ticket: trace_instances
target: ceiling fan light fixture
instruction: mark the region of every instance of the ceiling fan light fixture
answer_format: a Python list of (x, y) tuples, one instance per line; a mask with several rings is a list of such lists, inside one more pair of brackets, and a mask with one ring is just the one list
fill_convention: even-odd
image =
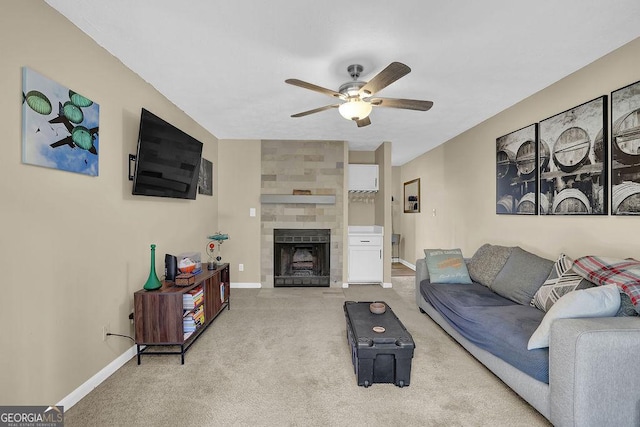
[(361, 120), (369, 116), (372, 110), (372, 105), (368, 102), (363, 101), (359, 99), (354, 99), (348, 101), (344, 103), (339, 106), (339, 112), (345, 119), (350, 120)]

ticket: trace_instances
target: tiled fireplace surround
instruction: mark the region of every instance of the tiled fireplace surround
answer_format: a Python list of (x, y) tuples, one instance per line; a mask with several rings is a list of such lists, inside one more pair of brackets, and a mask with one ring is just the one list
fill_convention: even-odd
[(330, 270), (331, 286), (342, 286), (342, 272), (343, 236), (344, 224), (343, 205), (345, 150), (344, 141), (288, 141), (266, 140), (262, 142), (261, 155), (261, 194), (293, 194), (293, 190), (311, 190), (312, 195), (336, 195), (336, 204), (261, 204), (261, 283), (263, 287), (273, 287), (274, 268), (273, 263), (273, 230), (286, 228), (297, 229), (331, 229)]

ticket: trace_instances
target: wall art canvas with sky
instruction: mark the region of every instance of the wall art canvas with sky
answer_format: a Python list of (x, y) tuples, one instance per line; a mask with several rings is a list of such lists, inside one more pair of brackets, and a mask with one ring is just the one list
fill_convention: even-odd
[(23, 113), (23, 134), (22, 159), (23, 163), (57, 169), (94, 176), (98, 176), (99, 156), (99, 105), (87, 98), (55, 82), (27, 67), (23, 67), (23, 93), (22, 97)]

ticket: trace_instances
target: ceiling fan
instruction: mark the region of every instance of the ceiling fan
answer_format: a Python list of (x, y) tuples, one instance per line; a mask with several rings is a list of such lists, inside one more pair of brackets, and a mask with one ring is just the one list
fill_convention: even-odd
[(371, 124), (369, 116), (373, 107), (383, 107), (427, 111), (434, 105), (432, 101), (392, 98), (373, 97), (373, 95), (409, 73), (411, 69), (406, 65), (398, 62), (393, 62), (367, 82), (357, 80), (364, 69), (361, 65), (355, 64), (348, 66), (347, 70), (353, 80), (341, 85), (337, 92), (332, 90), (296, 79), (286, 79), (286, 83), (328, 95), (339, 99), (344, 102), (324, 106), (292, 115), (293, 118), (301, 117), (334, 108), (338, 108), (341, 115), (346, 119), (355, 121), (358, 127), (363, 127)]

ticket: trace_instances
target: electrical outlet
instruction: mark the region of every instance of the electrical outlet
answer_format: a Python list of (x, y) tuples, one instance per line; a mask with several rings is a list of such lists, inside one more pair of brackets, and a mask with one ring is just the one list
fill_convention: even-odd
[(107, 334), (110, 333), (110, 328), (109, 324), (105, 325), (104, 325), (102, 329), (102, 340), (105, 341), (106, 341), (108, 336)]
[(244, 271), (244, 264), (239, 264), (239, 270), (240, 272)]

